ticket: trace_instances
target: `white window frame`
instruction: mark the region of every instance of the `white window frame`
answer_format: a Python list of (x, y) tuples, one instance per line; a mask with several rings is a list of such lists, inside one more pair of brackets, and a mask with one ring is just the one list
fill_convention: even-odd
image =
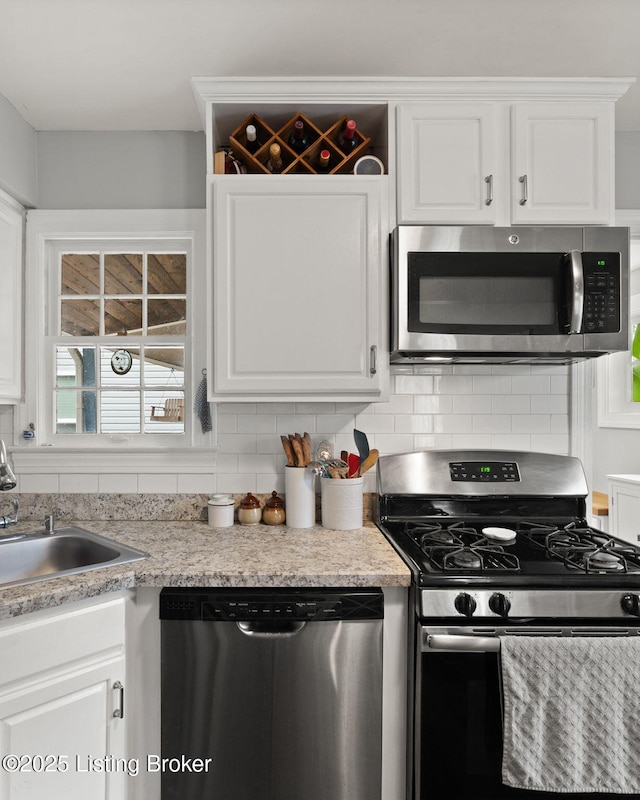
[[(68, 472), (200, 472), (203, 468), (210, 469), (216, 448), (215, 431), (215, 406), (211, 406), (214, 431), (202, 434), (200, 423), (192, 412), (193, 398), (206, 364), (207, 325), (206, 320), (206, 236), (205, 211), (198, 209), (170, 210), (29, 211), (27, 215), (25, 279), (25, 375), (24, 402), (19, 405), (15, 415), (15, 461), (17, 469)], [(179, 247), (188, 254), (187, 340), (185, 346), (185, 434), (147, 434), (112, 436), (96, 434), (55, 434), (52, 402), (53, 358), (47, 339), (46, 321), (48, 305), (57, 299), (58, 286), (48, 281), (49, 259), (59, 244), (90, 248), (92, 242), (113, 243), (126, 248), (127, 242), (135, 246), (145, 241), (147, 247), (174, 249)], [(22, 434), (32, 426), (35, 430), (35, 439), (25, 439)]]
[[(631, 354), (629, 350), (624, 352), (616, 353), (597, 359), (598, 427), (640, 429), (640, 403), (631, 401)], [(633, 250), (640, 253), (640, 211), (617, 212), (616, 224), (629, 226)], [(630, 296), (629, 317), (630, 330), (632, 324), (640, 324), (640, 293)], [(631, 271), (637, 275), (640, 271), (640, 255), (631, 258)]]

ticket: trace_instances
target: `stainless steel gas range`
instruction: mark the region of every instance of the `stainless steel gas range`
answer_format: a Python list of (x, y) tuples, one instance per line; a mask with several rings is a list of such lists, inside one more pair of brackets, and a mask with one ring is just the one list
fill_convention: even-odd
[[(502, 783), (503, 735), (503, 691), (500, 653), (505, 637), (540, 637), (537, 642), (551, 641), (549, 637), (623, 637), (633, 641), (640, 631), (640, 549), (589, 526), (586, 517), (587, 482), (578, 458), (514, 451), (449, 450), (420, 452), (381, 457), (378, 464), (378, 525), (413, 571), (412, 606), (414, 612), (409, 681), (412, 702), (410, 715), (409, 796), (413, 800), (475, 800), (479, 798), (552, 797), (567, 796), (567, 792), (531, 792)], [(568, 797), (594, 797), (590, 794), (569, 792)], [(603, 791), (598, 797), (620, 796)]]

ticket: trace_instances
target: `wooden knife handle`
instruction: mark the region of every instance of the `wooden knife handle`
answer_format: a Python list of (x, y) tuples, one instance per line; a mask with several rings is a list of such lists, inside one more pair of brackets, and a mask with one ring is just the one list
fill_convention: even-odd
[(304, 457), (302, 446), (302, 442), (301, 438), (299, 434), (295, 435), (290, 435), (289, 438), (296, 460), (296, 465), (300, 467), (305, 466)]
[(296, 464), (292, 447), (289, 439), (286, 435), (281, 435), (281, 440), (284, 452), (287, 458), (287, 466), (295, 466)]

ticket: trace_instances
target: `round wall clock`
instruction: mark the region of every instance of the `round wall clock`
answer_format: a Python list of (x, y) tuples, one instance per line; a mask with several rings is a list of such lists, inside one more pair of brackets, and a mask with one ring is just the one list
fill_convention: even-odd
[(121, 375), (128, 373), (132, 366), (132, 355), (127, 349), (119, 349), (114, 352), (111, 358), (111, 367), (114, 373)]

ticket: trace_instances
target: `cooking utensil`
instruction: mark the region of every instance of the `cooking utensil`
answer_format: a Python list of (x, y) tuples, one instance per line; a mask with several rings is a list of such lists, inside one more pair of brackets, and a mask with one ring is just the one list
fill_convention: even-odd
[(323, 440), (319, 442), (316, 448), (316, 460), (322, 462), (327, 462), (333, 458), (333, 446), (329, 441)]
[(353, 454), (349, 454), (348, 459), (349, 469), (347, 475), (348, 478), (357, 477), (359, 472), (360, 464), (360, 456)]
[(358, 450), (360, 456), (360, 460), (361, 464), (363, 463), (369, 454), (370, 450), (368, 440), (366, 434), (361, 431), (354, 429), (353, 433), (356, 446)]
[(361, 463), (359, 473), (361, 475), (363, 474), (374, 466), (378, 460), (379, 455), (379, 451), (374, 448), (369, 453), (366, 459)]
[(327, 469), (324, 464), (318, 461), (310, 461), (306, 466), (307, 470), (313, 473), (314, 476), (329, 477)]

